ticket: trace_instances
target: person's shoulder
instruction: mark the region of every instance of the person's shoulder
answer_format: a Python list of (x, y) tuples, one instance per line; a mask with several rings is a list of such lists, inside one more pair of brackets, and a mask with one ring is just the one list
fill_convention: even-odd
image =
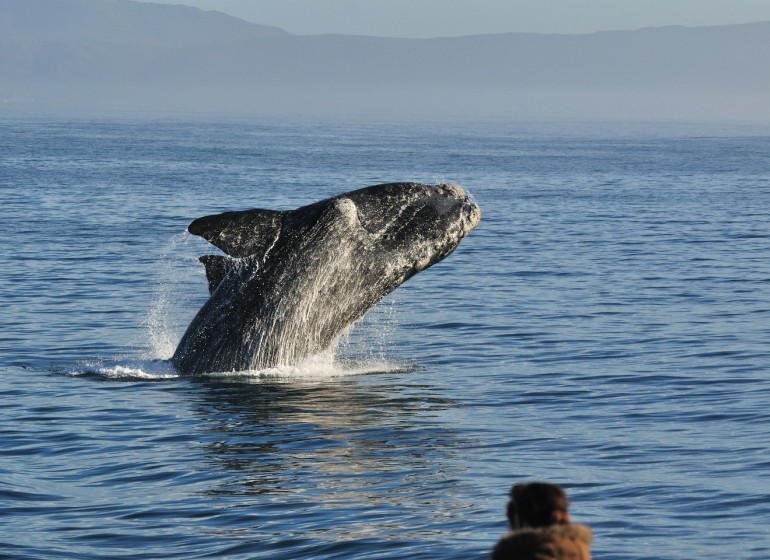
[(580, 524), (570, 524), (566, 525), (554, 525), (540, 529), (545, 533), (545, 536), (551, 536), (552, 538), (577, 540), (589, 546), (592, 544), (593, 537), (592, 532), (589, 526)]
[(587, 556), (593, 539), (592, 532), (589, 526), (578, 524), (571, 524), (567, 525), (555, 525), (538, 528), (526, 528), (514, 531), (504, 536), (496, 545), (492, 554), (492, 559), (523, 558), (582, 558)]
[(588, 545), (592, 544), (593, 537), (591, 527), (581, 524), (566, 524), (564, 525), (553, 525), (545, 527), (535, 528), (524, 528), (509, 532), (500, 540), (515, 542), (518, 540), (525, 542), (543, 542), (565, 538), (574, 540), (578, 540)]

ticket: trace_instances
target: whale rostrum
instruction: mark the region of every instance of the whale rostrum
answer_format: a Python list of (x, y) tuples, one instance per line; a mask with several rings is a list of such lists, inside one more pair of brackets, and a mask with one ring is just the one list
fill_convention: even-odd
[(359, 189), (289, 211), (257, 209), (224, 213), (195, 219), (187, 231), (204, 238), (228, 255), (202, 255), (211, 295), (189, 325), (170, 361), (180, 373), (193, 374), (264, 369), (281, 365), (297, 365), (332, 346), (344, 330), (404, 281), (448, 256), (480, 221), (480, 209), (459, 186), (448, 184), (390, 183)]

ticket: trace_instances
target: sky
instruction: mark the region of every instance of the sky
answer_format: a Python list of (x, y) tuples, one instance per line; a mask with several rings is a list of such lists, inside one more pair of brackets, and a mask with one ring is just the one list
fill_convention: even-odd
[(770, 0), (373, 0), (145, 0), (159, 3), (184, 4), (207, 10), (217, 10), (256, 23), (276, 26), (295, 34), (322, 34), (326, 33), (419, 38), (512, 32), (580, 34), (609, 30), (621, 30), (672, 25), (701, 26), (770, 21)]

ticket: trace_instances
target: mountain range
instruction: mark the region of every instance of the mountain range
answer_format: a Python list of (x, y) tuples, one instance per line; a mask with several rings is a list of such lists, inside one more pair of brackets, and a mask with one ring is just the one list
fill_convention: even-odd
[(178, 5), (154, 4), (129, 0), (0, 0), (0, 111), (39, 109), (185, 111), (267, 113), (347, 113), (397, 115), (421, 115), (597, 117), (710, 118), (770, 120), (770, 22), (697, 28), (669, 27), (575, 35), (516, 33), (428, 39), (404, 39), (342, 35), (295, 35), (274, 27), (253, 24), (221, 13)]

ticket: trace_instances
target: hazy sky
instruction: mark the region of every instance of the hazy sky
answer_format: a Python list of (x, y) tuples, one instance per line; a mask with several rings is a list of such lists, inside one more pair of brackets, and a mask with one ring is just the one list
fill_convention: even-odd
[(398, 37), (430, 37), (509, 32), (568, 33), (588, 33), (604, 30), (636, 29), (649, 26), (681, 25), (694, 26), (770, 21), (770, 0), (375, 0), (148, 0), (162, 3), (191, 5), (210, 10), (218, 10), (255, 23), (277, 26), (296, 34), (340, 33)]

